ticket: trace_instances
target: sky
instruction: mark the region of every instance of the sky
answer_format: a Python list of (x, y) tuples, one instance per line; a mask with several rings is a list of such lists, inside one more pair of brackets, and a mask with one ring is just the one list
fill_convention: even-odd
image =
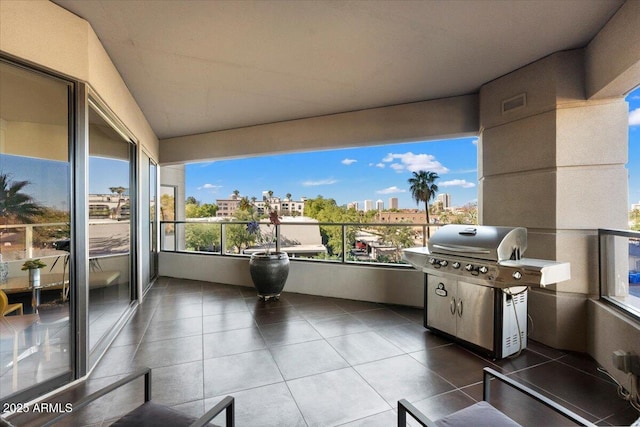
[[(194, 197), (202, 203), (215, 203), (216, 199), (228, 198), (237, 188), (242, 196), (262, 198), (263, 192), (272, 190), (275, 196), (283, 197), (290, 192), (296, 201), (303, 196), (314, 198), (321, 194), (324, 198), (333, 198), (341, 206), (357, 200), (361, 209), (364, 205), (364, 200), (383, 200), (385, 208), (389, 207), (389, 197), (398, 197), (400, 208), (416, 208), (417, 204), (412, 200), (407, 181), (414, 171), (425, 170), (437, 172), (440, 177), (437, 181), (439, 193), (450, 193), (453, 207), (477, 202), (477, 137), (451, 140), (398, 144), (349, 149), (259, 157), (190, 164), (186, 166), (186, 195)], [(640, 202), (640, 87), (626, 97), (629, 104), (629, 157), (627, 167), (629, 174), (629, 205)]]
[(390, 197), (398, 197), (400, 208), (414, 208), (418, 206), (411, 198), (407, 181), (414, 171), (425, 170), (436, 172), (441, 177), (437, 182), (441, 192), (452, 194), (452, 203), (458, 205), (477, 202), (477, 137), (454, 140), (399, 144), (260, 157), (191, 164), (186, 167), (187, 193), (203, 203), (214, 203), (217, 198), (228, 198), (237, 188), (242, 196), (262, 198), (262, 193), (271, 190), (275, 196), (283, 197), (289, 192), (296, 201), (301, 197), (314, 198), (321, 194), (324, 198), (333, 198), (341, 206), (356, 201), (363, 207), (365, 200), (382, 200), (386, 208)]

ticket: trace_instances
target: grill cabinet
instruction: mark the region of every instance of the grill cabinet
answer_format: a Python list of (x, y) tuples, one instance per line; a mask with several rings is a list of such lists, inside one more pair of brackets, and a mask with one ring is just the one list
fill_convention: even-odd
[(419, 270), (425, 271), (424, 326), (465, 345), (482, 354), (499, 359), (515, 354), (526, 347), (527, 331), (527, 294), (529, 286), (545, 286), (571, 278), (569, 263), (521, 258), (527, 246), (527, 229), (520, 227), (513, 228), (507, 227), (447, 225), (439, 229), (430, 239), (427, 247), (404, 249), (403, 258)]

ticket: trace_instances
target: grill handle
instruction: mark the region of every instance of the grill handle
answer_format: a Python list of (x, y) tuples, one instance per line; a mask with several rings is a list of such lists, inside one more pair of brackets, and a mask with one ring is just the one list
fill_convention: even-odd
[(452, 315), (455, 315), (456, 309), (455, 297), (454, 299), (452, 296), (450, 303), (450, 311)]
[(491, 250), (474, 247), (462, 247), (446, 245), (439, 244), (435, 244), (431, 247), (452, 252), (465, 253), (487, 254), (491, 254)]
[(458, 312), (458, 316), (461, 318), (462, 318), (463, 312), (463, 303), (461, 298), (458, 303), (458, 309), (457, 307)]

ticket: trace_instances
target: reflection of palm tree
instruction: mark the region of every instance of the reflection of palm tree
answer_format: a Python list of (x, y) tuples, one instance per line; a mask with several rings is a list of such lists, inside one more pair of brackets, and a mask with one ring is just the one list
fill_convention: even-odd
[(42, 214), (44, 210), (43, 206), (39, 205), (32, 197), (21, 191), (31, 182), (27, 181), (10, 181), (8, 174), (0, 174), (0, 214), (4, 219), (5, 225), (12, 221), (16, 221), (20, 223), (32, 223), (35, 217)]
[(113, 193), (117, 193), (118, 195), (118, 203), (116, 209), (116, 217), (119, 215), (121, 207), (122, 195), (126, 190), (124, 187), (120, 186), (116, 187), (110, 187), (109, 190)]
[(418, 205), (422, 202), (424, 202), (425, 206), (427, 226), (427, 237), (430, 237), (429, 216), (429, 201), (435, 196), (438, 191), (438, 187), (434, 182), (440, 177), (437, 173), (429, 171), (424, 171), (422, 170), (418, 172), (413, 172), (413, 176), (407, 180), (409, 181), (412, 197)]

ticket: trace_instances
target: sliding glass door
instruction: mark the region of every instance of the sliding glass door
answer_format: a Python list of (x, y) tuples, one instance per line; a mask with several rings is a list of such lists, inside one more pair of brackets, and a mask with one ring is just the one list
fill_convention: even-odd
[(89, 173), (88, 177), (89, 229), (88, 285), (89, 303), (89, 347), (92, 354), (101, 352), (107, 343), (107, 339), (130, 305), (134, 294), (132, 243), (134, 224), (132, 213), (135, 199), (133, 168), (135, 164), (135, 145), (121, 132), (108, 115), (90, 100), (89, 119)]
[(74, 235), (71, 229), (72, 211), (71, 207), (73, 130), (71, 117), (73, 109), (73, 87), (71, 83), (0, 60), (0, 311), (0, 402), (15, 401), (24, 390), (36, 388), (45, 389), (71, 380), (74, 344), (71, 338), (72, 320), (69, 301), (75, 285), (69, 266), (72, 262), (71, 241)]

